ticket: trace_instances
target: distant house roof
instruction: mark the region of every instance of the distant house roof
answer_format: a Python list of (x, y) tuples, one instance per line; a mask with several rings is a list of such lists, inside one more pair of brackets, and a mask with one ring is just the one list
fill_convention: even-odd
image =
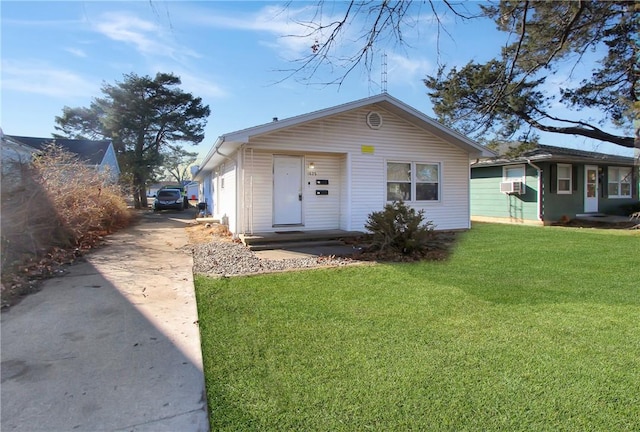
[(48, 145), (54, 143), (59, 146), (70, 152), (78, 155), (80, 159), (94, 165), (100, 165), (103, 161), (108, 149), (111, 144), (111, 140), (89, 140), (73, 139), (45, 138), (14, 136), (4, 135), (25, 145), (37, 150), (42, 150)]
[(537, 145), (534, 149), (526, 151), (522, 155), (512, 158), (501, 156), (483, 159), (472, 164), (471, 167), (520, 164), (529, 161), (533, 162), (538, 161), (564, 162), (573, 163), (595, 163), (599, 162), (618, 165), (634, 165), (634, 158), (616, 155), (553, 146), (545, 145)]
[(9, 136), (3, 134), (0, 127), (1, 157), (3, 162), (8, 161), (26, 161), (31, 159), (31, 156), (34, 151), (32, 147), (26, 145), (16, 140)]

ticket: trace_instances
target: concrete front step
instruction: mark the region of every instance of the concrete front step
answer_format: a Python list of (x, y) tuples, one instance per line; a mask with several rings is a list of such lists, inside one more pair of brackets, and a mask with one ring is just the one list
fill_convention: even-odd
[(576, 218), (593, 217), (606, 217), (607, 215), (603, 213), (597, 212), (593, 212), (591, 213), (584, 213), (576, 214)]
[(220, 224), (220, 219), (218, 219), (211, 217), (196, 217), (196, 222), (199, 223), (203, 224), (207, 223), (216, 224)]
[(332, 230), (311, 230), (313, 231), (284, 232), (276, 233), (272, 232), (266, 233), (242, 234), (239, 235), (240, 240), (247, 246), (254, 246), (266, 244), (280, 244), (300, 242), (315, 242), (313, 243), (328, 241), (340, 241), (347, 238), (361, 237), (364, 233), (356, 231)]
[(294, 249), (307, 248), (331, 246), (340, 246), (344, 245), (344, 242), (337, 240), (309, 240), (305, 241), (290, 241), (274, 243), (276, 242), (249, 243), (245, 245), (252, 251), (260, 251), (282, 249)]

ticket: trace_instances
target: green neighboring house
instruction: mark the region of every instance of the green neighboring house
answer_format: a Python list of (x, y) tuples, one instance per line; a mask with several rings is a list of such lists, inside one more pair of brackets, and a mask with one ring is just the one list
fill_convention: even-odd
[(479, 221), (520, 223), (527, 224), (549, 224), (565, 218), (573, 219), (577, 216), (606, 214), (629, 216), (634, 205), (638, 206), (638, 166), (633, 157), (626, 157), (544, 145), (538, 145), (535, 149), (527, 151), (518, 157), (508, 158), (501, 156), (480, 160), (471, 164), (470, 198), (472, 220)]

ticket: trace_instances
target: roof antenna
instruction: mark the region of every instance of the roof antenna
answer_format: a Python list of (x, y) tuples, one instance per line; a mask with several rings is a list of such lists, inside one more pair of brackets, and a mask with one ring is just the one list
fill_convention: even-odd
[(381, 73), (381, 90), (383, 94), (387, 94), (387, 55), (385, 51), (382, 56)]

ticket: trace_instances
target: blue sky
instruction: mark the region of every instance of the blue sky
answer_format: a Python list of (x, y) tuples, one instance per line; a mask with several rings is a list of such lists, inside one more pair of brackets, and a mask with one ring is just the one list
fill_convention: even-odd
[[(303, 84), (300, 80), (304, 75), (288, 78), (285, 71), (295, 66), (293, 61), (309, 54), (313, 39), (286, 35), (301, 35), (304, 30), (297, 22), (310, 17), (316, 3), (293, 1), (284, 9), (285, 2), (203, 1), (146, 1), (4, 1), (0, 3), (1, 22), (2, 92), (0, 124), (5, 134), (48, 137), (54, 132), (55, 116), (60, 115), (64, 106), (88, 106), (93, 98), (101, 95), (100, 88), (103, 83), (113, 84), (129, 73), (153, 76), (158, 72), (173, 72), (182, 79), (181, 89), (201, 98), (212, 110), (205, 132), (205, 139), (198, 147), (188, 147), (204, 156), (217, 137), (225, 133), (269, 122), (274, 117), (285, 118), (333, 106), (380, 93), (381, 89), (380, 65), (383, 51), (387, 54), (387, 89), (390, 94), (430, 116), (433, 112), (422, 78), (437, 71), (438, 62), (451, 66), (464, 64), (472, 59), (482, 61), (495, 56), (506, 42), (505, 35), (494, 30), (494, 24), (486, 20), (463, 22), (447, 13), (443, 3), (436, 3), (447, 32), (438, 35), (429, 9), (425, 6), (415, 18), (415, 30), (405, 32), (405, 45), (390, 44), (378, 48), (371, 73), (356, 68), (340, 87)], [(618, 146), (595, 143), (583, 138), (543, 134), (543, 143), (632, 156), (632, 151)], [(313, 78), (317, 83), (332, 80), (341, 75), (342, 71), (323, 68)], [(324, 17), (339, 16), (343, 3), (328, 3), (323, 10)], [(341, 54), (347, 54), (355, 45), (349, 42), (359, 27), (353, 26), (345, 36)], [(549, 80), (548, 85), (563, 85), (557, 79)], [(479, 3), (468, 3), (472, 11)]]

